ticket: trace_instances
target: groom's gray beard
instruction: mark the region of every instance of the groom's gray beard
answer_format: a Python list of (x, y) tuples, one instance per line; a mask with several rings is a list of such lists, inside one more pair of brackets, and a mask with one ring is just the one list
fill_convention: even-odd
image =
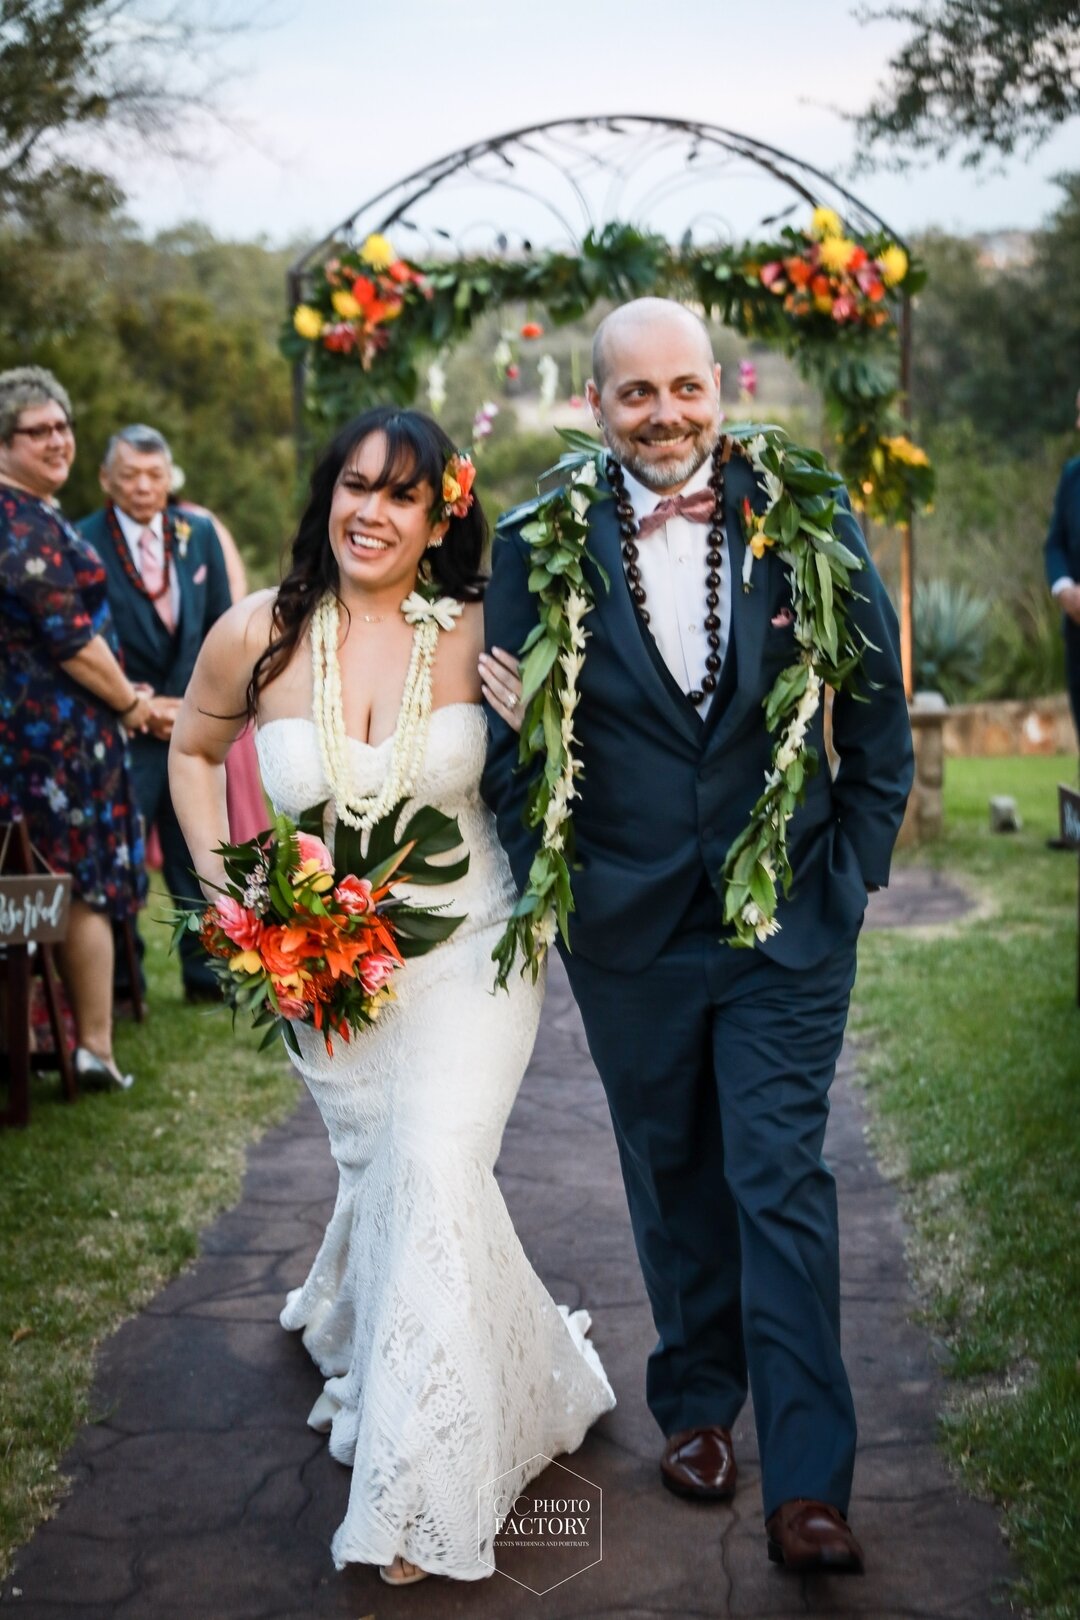
[(720, 436), (719, 425), (708, 439), (701, 441), (693, 453), (682, 461), (669, 465), (661, 471), (654, 465), (635, 455), (627, 455), (623, 447), (613, 441), (605, 422), (601, 417), (600, 425), (602, 434), (609, 448), (626, 471), (628, 471), (646, 487), (657, 492), (689, 480), (711, 455)]

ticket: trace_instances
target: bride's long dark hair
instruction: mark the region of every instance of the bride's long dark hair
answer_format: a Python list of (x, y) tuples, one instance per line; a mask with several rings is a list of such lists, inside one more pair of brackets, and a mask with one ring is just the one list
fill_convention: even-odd
[[(309, 498), (291, 546), (291, 561), (273, 606), (271, 642), (256, 661), (246, 695), (247, 713), (253, 718), (261, 690), (282, 671), (291, 658), (318, 603), (328, 591), (339, 595), (339, 571), (328, 537), (331, 504), (339, 476), (358, 446), (374, 432), (384, 435), (387, 449), (376, 487), (430, 485), (434, 502), (441, 495), (444, 466), (456, 447), (438, 423), (420, 411), (384, 405), (368, 409), (345, 424), (324, 452), (311, 475)], [(439, 592), (465, 602), (480, 600), (485, 582), (480, 570), (488, 529), (480, 501), (475, 498), (465, 518), (452, 516), (442, 544), (424, 554)]]

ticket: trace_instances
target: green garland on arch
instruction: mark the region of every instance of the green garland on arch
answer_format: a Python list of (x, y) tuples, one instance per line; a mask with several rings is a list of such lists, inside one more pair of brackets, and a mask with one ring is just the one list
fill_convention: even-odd
[(341, 248), (312, 273), (307, 295), (282, 328), (281, 346), (288, 359), (307, 362), (309, 407), (320, 421), (336, 423), (370, 401), (393, 399), (408, 404), (420, 391), (422, 365), (464, 338), (481, 316), (508, 303), (542, 307), (556, 325), (581, 319), (601, 300), (623, 301), (654, 293), (688, 301), (752, 339), (783, 349), (823, 394), (838, 467), (857, 504), (876, 522), (899, 522), (932, 500), (933, 474), (924, 452), (907, 438), (899, 410), (895, 312), (899, 294), (918, 290), (924, 270), (884, 235), (848, 236), (834, 213), (818, 209), (805, 229), (787, 226), (772, 239), (728, 245), (674, 247), (662, 237), (616, 221), (586, 233), (578, 253), (550, 251), (519, 258), (471, 258), (414, 265), (397, 258), (387, 238), (374, 235), (358, 248)]

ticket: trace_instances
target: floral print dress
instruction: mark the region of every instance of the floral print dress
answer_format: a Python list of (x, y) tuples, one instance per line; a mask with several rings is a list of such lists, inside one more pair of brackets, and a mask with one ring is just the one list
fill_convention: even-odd
[(23, 816), (36, 849), (54, 869), (72, 874), (74, 894), (95, 910), (120, 918), (132, 914), (145, 897), (143, 830), (132, 794), (125, 736), (112, 710), (60, 667), (100, 633), (119, 659), (120, 653), (107, 602), (105, 571), (97, 554), (51, 506), (28, 493), (0, 483), (0, 638), (4, 644), (0, 671), (0, 822)]

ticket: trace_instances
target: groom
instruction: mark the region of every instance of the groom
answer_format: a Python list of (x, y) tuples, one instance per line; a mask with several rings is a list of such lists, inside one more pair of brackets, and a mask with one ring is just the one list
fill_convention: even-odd
[[(838, 1230), (834, 1181), (822, 1157), (830, 1085), (842, 1041), (867, 890), (884, 885), (911, 780), (912, 753), (893, 611), (846, 504), (839, 521), (840, 538), (864, 561), (850, 618), (867, 636), (861, 697), (835, 699), (832, 737), (841, 762), (834, 780), (826, 765), (820, 712), (807, 738), (823, 761), (788, 829), (794, 884), (777, 909), (781, 929), (750, 952), (724, 943), (719, 868), (764, 785), (771, 747), (761, 702), (797, 650), (786, 569), (771, 551), (753, 565), (751, 591), (743, 593), (743, 499), (760, 512), (765, 499), (748, 464), (737, 454), (725, 463), (722, 508), (714, 512), (709, 480), (726, 447), (720, 436), (719, 373), (703, 323), (679, 304), (649, 297), (617, 308), (597, 330), (588, 400), (621, 474), (625, 496), (591, 505), (588, 553), (611, 579), (606, 591), (596, 573), (576, 726), (583, 771), (574, 817), (577, 861), (568, 973), (609, 1102), (639, 1257), (659, 1338), (647, 1367), (647, 1402), (666, 1438), (659, 1466), (665, 1486), (710, 1502), (732, 1497), (737, 1475), (730, 1430), (751, 1387), (757, 1427), (769, 1558), (796, 1569), (862, 1570), (862, 1552), (846, 1520), (857, 1437), (852, 1399), (840, 1351)], [(518, 650), (536, 620), (523, 527), (533, 505), (511, 511), (499, 526), (485, 611), (488, 644)], [(519, 884), (524, 886), (537, 841), (521, 822), (527, 783), (516, 770), (518, 736), (496, 715), (483, 786)], [(629, 552), (620, 553), (619, 501)]]

